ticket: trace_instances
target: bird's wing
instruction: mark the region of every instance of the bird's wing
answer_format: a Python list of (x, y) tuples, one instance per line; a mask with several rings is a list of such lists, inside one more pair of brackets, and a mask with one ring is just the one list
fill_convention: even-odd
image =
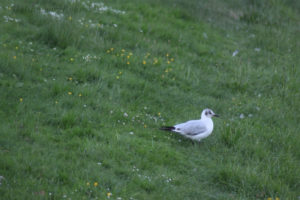
[(201, 121), (199, 120), (192, 120), (185, 123), (179, 124), (175, 126), (176, 130), (178, 130), (178, 132), (180, 132), (186, 135), (192, 136), (196, 135), (201, 134), (207, 131), (206, 125)]

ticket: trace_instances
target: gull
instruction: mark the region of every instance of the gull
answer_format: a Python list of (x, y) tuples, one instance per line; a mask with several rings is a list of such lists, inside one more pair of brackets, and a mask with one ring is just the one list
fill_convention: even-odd
[(159, 129), (161, 130), (175, 132), (193, 140), (200, 142), (200, 140), (207, 137), (212, 133), (213, 129), (213, 122), (211, 118), (214, 117), (220, 117), (210, 109), (207, 108), (202, 111), (201, 118), (200, 120), (192, 120), (172, 126), (164, 126)]

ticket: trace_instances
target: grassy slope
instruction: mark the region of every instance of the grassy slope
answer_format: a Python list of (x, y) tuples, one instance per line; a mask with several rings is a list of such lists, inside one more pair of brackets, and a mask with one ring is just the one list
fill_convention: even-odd
[[(94, 8), (86, 9), (80, 0), (74, 3), (58, 0), (49, 2), (45, 0), (34, 6), (35, 1), (1, 1), (0, 18), (0, 119), (0, 176), (4, 177), (0, 186), (0, 196), (6, 199), (62, 198), (83, 199), (107, 198), (107, 191), (112, 193), (111, 198), (134, 199), (265, 199), (269, 197), (285, 199), (296, 199), (300, 194), (300, 176), (299, 95), (299, 5), (292, 1), (244, 1), (223, 3), (219, 1), (200, 2), (194, 1), (125, 1), (105, 2), (106, 6), (125, 11), (123, 15), (111, 11), (99, 13)], [(199, 117), (201, 110), (208, 106), (223, 117), (215, 120), (214, 134), (199, 144), (184, 139), (176, 135), (158, 131), (158, 127), (164, 124), (172, 124)], [(65, 14), (62, 19), (40, 14), (42, 9)], [(5, 22), (3, 15), (21, 20)], [(240, 51), (235, 57), (231, 54), (236, 50)], [(240, 119), (242, 113), (246, 118)]]

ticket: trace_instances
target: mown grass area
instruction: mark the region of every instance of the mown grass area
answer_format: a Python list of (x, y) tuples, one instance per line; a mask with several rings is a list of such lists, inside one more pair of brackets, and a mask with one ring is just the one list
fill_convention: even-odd
[[(300, 80), (299, 5), (298, 1), (275, 0), (271, 1), (198, 1), (194, 0), (136, 1), (111, 1), (59, 0), (22, 1), (4, 0), (0, 3), (0, 159), (0, 199), (249, 199), (297, 199), (300, 195), (300, 136), (299, 132), (300, 110)], [(222, 116), (218, 119), (214, 119), (215, 127), (213, 134), (198, 144), (174, 134), (159, 131), (158, 127), (200, 118), (202, 109), (209, 107)]]

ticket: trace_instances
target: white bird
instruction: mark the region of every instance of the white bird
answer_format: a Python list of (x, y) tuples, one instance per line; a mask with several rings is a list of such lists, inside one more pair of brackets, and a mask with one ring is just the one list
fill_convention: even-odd
[(159, 129), (161, 130), (175, 132), (180, 134), (186, 137), (199, 142), (202, 139), (207, 137), (212, 133), (213, 129), (213, 122), (211, 118), (215, 116), (216, 117), (220, 117), (212, 111), (213, 110), (207, 108), (202, 111), (201, 118), (200, 120), (191, 120), (184, 123), (179, 124), (172, 126), (164, 126)]

